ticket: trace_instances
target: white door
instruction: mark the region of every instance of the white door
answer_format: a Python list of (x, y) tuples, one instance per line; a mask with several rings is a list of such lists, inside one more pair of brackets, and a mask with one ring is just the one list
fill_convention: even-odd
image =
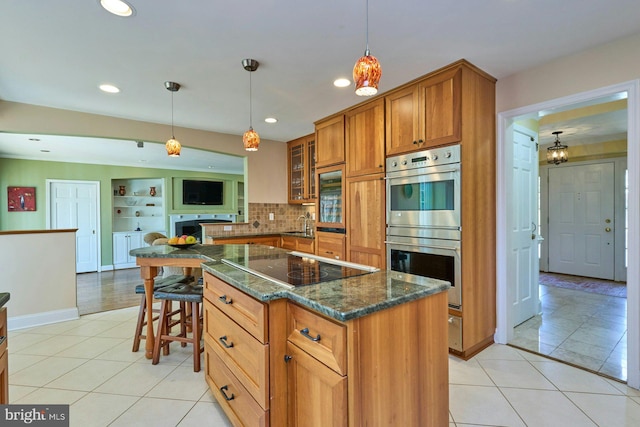
[(49, 205), (48, 226), (52, 229), (77, 228), (76, 237), (76, 273), (98, 271), (98, 245), (99, 241), (98, 216), (98, 205), (99, 183), (95, 182), (61, 181), (49, 181)]
[(510, 228), (511, 236), (511, 252), (510, 257), (514, 264), (514, 291), (512, 295), (513, 315), (514, 327), (539, 313), (540, 308), (538, 279), (539, 273), (537, 212), (538, 208), (538, 161), (537, 146), (533, 131), (515, 125), (513, 133), (513, 166), (511, 183), (513, 195), (512, 212)]
[(549, 271), (558, 273), (614, 280), (614, 167), (613, 163), (594, 164), (549, 168)]

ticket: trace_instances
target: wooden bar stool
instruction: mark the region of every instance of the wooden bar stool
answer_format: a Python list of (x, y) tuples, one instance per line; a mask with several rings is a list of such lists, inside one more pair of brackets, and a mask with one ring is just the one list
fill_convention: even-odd
[[(147, 310), (144, 284), (140, 284), (135, 287), (135, 294), (142, 294), (138, 318), (135, 331), (133, 343), (132, 352), (137, 352), (139, 349), (141, 340), (146, 339), (146, 335), (143, 334), (144, 327), (146, 326), (146, 310)], [(172, 275), (170, 276), (156, 279), (154, 283), (154, 292), (164, 287), (176, 284), (177, 283), (190, 283), (194, 281), (194, 277), (185, 275)], [(170, 312), (168, 317), (171, 317), (179, 312), (178, 310), (171, 312), (171, 306), (167, 306)], [(155, 312), (160, 312), (156, 309), (151, 309)], [(155, 316), (154, 321), (158, 319), (159, 316)]]
[[(162, 300), (155, 343), (153, 351), (152, 363), (155, 365), (159, 362), (161, 346), (165, 355), (169, 354), (169, 346), (172, 341), (179, 341), (184, 348), (188, 342), (193, 345), (193, 360), (194, 372), (200, 372), (200, 353), (204, 352), (204, 347), (200, 345), (202, 330), (202, 318), (200, 310), (203, 298), (203, 286), (177, 283), (160, 289), (154, 293), (154, 298)], [(170, 312), (169, 305), (173, 300), (180, 303), (180, 321), (173, 321), (168, 314)], [(178, 324), (180, 325), (180, 332), (175, 335), (170, 335), (170, 327)], [(187, 325), (192, 330), (189, 338)], [(191, 308), (188, 314), (187, 307)]]

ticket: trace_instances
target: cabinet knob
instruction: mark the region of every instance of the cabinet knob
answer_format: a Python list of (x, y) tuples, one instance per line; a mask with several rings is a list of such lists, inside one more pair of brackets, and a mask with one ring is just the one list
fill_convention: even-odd
[(286, 355), (285, 354), (284, 359), (285, 363), (290, 361), (292, 358), (292, 356)]

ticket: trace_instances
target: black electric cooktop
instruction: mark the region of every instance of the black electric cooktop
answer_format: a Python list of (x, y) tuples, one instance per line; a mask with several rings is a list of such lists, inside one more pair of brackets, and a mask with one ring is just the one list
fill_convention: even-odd
[(293, 287), (313, 284), (340, 279), (367, 274), (378, 270), (372, 267), (332, 260), (297, 252), (280, 253), (263, 256), (253, 256), (234, 260), (222, 259), (223, 262), (250, 273), (292, 288)]

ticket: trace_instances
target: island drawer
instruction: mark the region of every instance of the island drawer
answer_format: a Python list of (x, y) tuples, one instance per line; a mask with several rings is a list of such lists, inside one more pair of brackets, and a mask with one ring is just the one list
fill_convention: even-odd
[(220, 405), (235, 427), (237, 425), (264, 427), (269, 425), (269, 412), (263, 410), (218, 356), (205, 340), (205, 378), (210, 387), (213, 394)]
[(232, 286), (227, 284), (206, 271), (205, 276), (205, 282), (204, 297), (216, 307), (261, 342), (264, 343), (268, 342), (267, 321), (268, 311), (266, 306), (262, 303)]
[(295, 304), (289, 303), (287, 307), (288, 318), (287, 325), (287, 340), (295, 344), (307, 353), (333, 370), (343, 376), (347, 374), (346, 351), (346, 327), (334, 322)]
[(265, 409), (269, 408), (268, 377), (267, 368), (269, 364), (268, 350), (269, 346), (261, 343), (206, 300), (204, 306), (204, 320), (205, 340), (229, 369), (259, 404)]

